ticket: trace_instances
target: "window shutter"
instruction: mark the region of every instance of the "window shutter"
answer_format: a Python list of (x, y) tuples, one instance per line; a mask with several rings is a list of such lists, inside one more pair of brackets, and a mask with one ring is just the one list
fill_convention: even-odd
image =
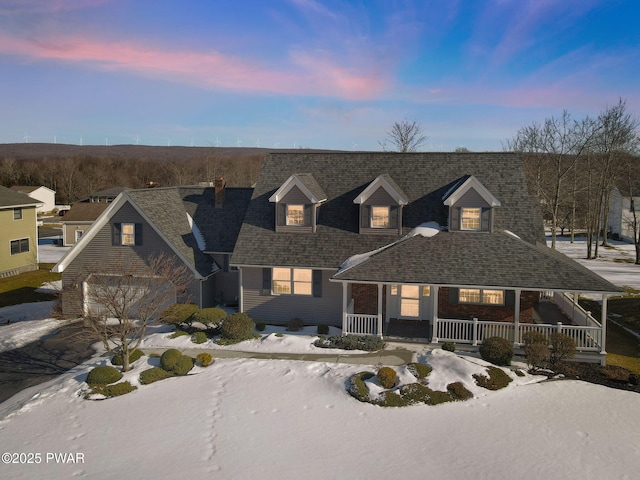
[(449, 287), (449, 304), (453, 305), (457, 305), (459, 302), (459, 288)]
[(262, 268), (262, 294), (267, 296), (271, 295), (272, 271), (272, 268)]
[(515, 291), (513, 290), (506, 290), (505, 293), (505, 306), (510, 307), (514, 307), (515, 305)]
[(460, 208), (458, 207), (450, 207), (450, 215), (449, 230), (451, 231), (455, 231), (460, 230)]
[(286, 224), (286, 204), (284, 203), (277, 203), (276, 206), (276, 225), (279, 226), (285, 226)]
[(143, 228), (142, 224), (136, 222), (135, 227), (135, 245), (142, 245), (142, 232)]
[(481, 230), (484, 231), (490, 231), (491, 229), (490, 223), (491, 215), (491, 209), (489, 208), (483, 208), (481, 212)]
[(305, 204), (304, 207), (304, 225), (306, 226), (310, 226), (312, 225), (311, 218), (312, 205), (310, 204)]
[(312, 275), (312, 293), (313, 297), (322, 297), (322, 270), (313, 270)]
[(361, 205), (361, 225), (360, 223), (361, 228), (370, 228), (371, 226), (371, 206), (369, 205)]
[(389, 211), (389, 228), (393, 229), (398, 228), (398, 219), (399, 207), (397, 206), (390, 206)]
[(121, 245), (121, 224), (119, 223), (115, 223), (113, 224), (112, 225), (112, 245), (114, 246)]

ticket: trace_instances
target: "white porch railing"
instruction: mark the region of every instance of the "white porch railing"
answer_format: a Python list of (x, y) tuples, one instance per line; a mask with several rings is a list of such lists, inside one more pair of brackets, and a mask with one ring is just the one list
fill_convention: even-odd
[(564, 333), (575, 341), (577, 351), (601, 351), (602, 341), (602, 331), (600, 326), (583, 326), (565, 325), (560, 323), (556, 325), (546, 324), (519, 324), (517, 331), (514, 323), (480, 321), (476, 319), (470, 320), (448, 319), (437, 319), (436, 327), (432, 337), (440, 342), (446, 342), (465, 343), (475, 345), (479, 345), (484, 339), (495, 336), (502, 337), (518, 345), (522, 344), (523, 335), (530, 331), (538, 331), (547, 335), (554, 332)]
[(563, 292), (553, 292), (552, 301), (577, 325), (601, 328), (600, 327), (600, 323), (591, 315), (591, 312), (587, 311), (583, 308), (569, 295)]
[(357, 314), (349, 313), (346, 316), (346, 323), (343, 327), (343, 334), (372, 335), (380, 335), (383, 333), (378, 331), (378, 315)]

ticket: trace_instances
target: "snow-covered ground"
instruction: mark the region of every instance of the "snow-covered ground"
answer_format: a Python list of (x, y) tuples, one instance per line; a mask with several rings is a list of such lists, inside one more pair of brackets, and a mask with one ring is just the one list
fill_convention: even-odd
[[(317, 479), (336, 478), (575, 479), (636, 479), (640, 464), (640, 394), (574, 381), (539, 382), (540, 377), (511, 375), (514, 380), (506, 389), (491, 393), (474, 385), (471, 374), (483, 370), (485, 363), (476, 357), (417, 347), (416, 357), (435, 368), (429, 378), (431, 387), (439, 390), (452, 381), (463, 381), (475, 396), (467, 402), (400, 408), (384, 408), (358, 402), (345, 391), (349, 376), (360, 370), (374, 370), (378, 367), (282, 360), (217, 359), (211, 367), (194, 369), (190, 375), (143, 386), (133, 393), (103, 401), (87, 401), (80, 396), (88, 369), (108, 361), (98, 356), (50, 382), (29, 388), (0, 404), (0, 443), (4, 454), (0, 479), (81, 478), (103, 479), (128, 478)], [(45, 304), (29, 304), (0, 310), (0, 347), (7, 348), (43, 334), (34, 326), (49, 323)], [(259, 340), (241, 345), (246, 351), (282, 351), (304, 353), (314, 351), (312, 330), (278, 338), (275, 328)], [(145, 341), (145, 346), (197, 347), (186, 337), (170, 340), (167, 332), (157, 328)], [(623, 269), (609, 279), (618, 285), (638, 285), (638, 266), (614, 262), (613, 267)], [(139, 371), (157, 363), (157, 359), (143, 357), (127, 376), (135, 385)], [(558, 249), (578, 258), (584, 254), (580, 246), (562, 242)], [(74, 454), (57, 460), (52, 454)]]

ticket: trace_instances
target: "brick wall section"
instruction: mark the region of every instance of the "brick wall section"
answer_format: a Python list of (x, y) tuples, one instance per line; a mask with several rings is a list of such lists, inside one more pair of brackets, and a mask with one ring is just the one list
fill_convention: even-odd
[[(465, 304), (459, 304), (453, 305), (449, 303), (449, 289), (445, 287), (439, 289), (438, 308), (438, 318), (469, 319), (476, 317), (482, 321), (491, 321), (514, 322), (514, 308), (505, 306), (496, 306)], [(534, 323), (533, 310), (534, 306), (539, 300), (539, 292), (527, 291), (522, 291), (520, 299), (520, 323)]]
[[(378, 286), (374, 284), (352, 284), (352, 297), (354, 300), (354, 313), (374, 315), (378, 314)], [(383, 288), (382, 309), (382, 313), (386, 312), (386, 295)]]

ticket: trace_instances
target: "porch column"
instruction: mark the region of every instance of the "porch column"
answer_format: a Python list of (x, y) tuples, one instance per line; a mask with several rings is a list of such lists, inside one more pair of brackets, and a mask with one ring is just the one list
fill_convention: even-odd
[(515, 289), (514, 317), (514, 334), (513, 343), (516, 347), (520, 342), (519, 330), (520, 308), (520, 303), (521, 289)]
[[(602, 296), (601, 321), (601, 330), (602, 336), (601, 345), (601, 349), (600, 353), (604, 355), (606, 352), (606, 339), (607, 317), (607, 313), (608, 297), (605, 293)], [(606, 363), (606, 359), (602, 361)]]
[(347, 331), (347, 320), (348, 298), (348, 289), (347, 291), (348, 284), (345, 282), (342, 283), (343, 296), (342, 319), (342, 324), (343, 336)]
[(439, 286), (432, 286), (432, 313), (432, 343), (438, 343), (437, 331), (438, 315), (438, 310), (439, 302), (438, 298), (439, 294)]
[(239, 295), (238, 302), (239, 312), (244, 312), (244, 298), (243, 277), (243, 269), (241, 266), (238, 270), (239, 293)]
[(377, 313), (378, 319), (378, 336), (382, 338), (383, 326), (383, 315), (382, 311), (383, 307), (383, 284), (379, 283), (378, 286), (378, 306), (377, 310), (378, 314)]

